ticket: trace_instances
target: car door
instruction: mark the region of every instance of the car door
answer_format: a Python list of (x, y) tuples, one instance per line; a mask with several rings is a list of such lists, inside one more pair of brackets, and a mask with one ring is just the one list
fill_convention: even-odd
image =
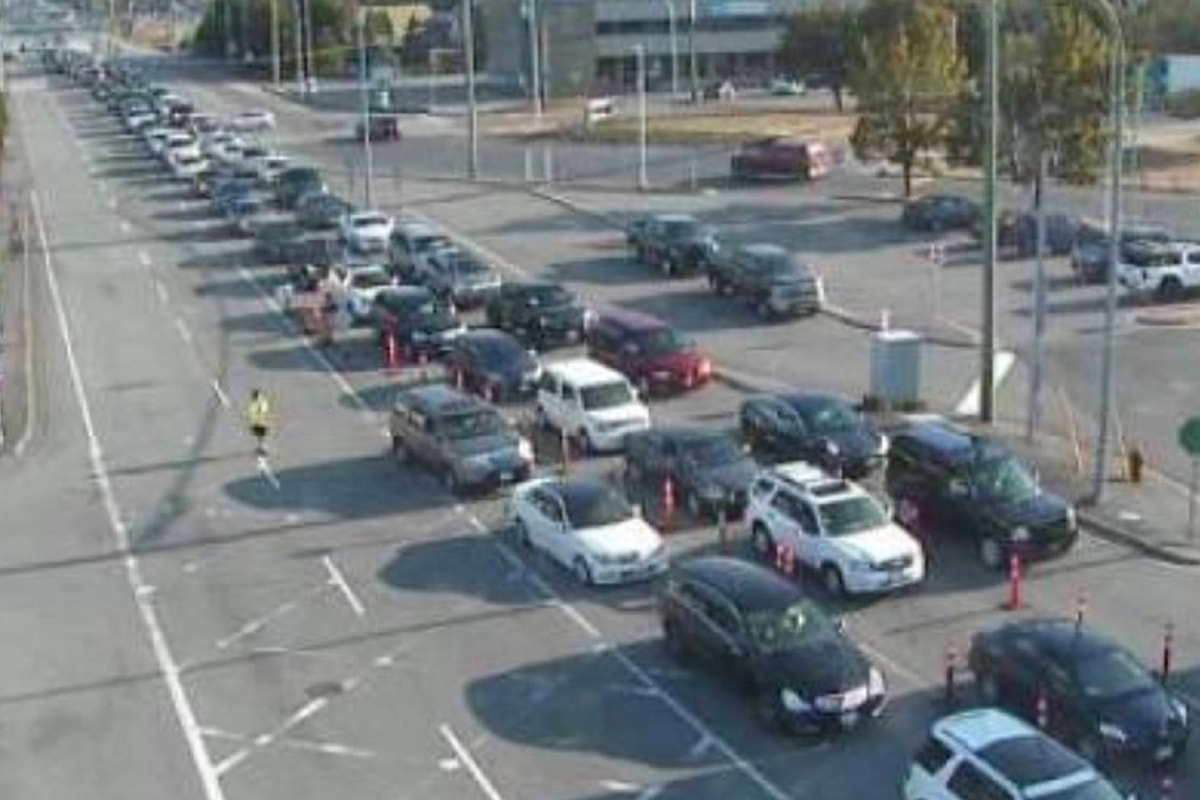
[(1037, 721), (1037, 699), (1039, 692), (1046, 690), (1044, 671), (1046, 663), (1035, 641), (1026, 635), (1015, 635), (998, 648), (996, 670), (997, 686), (1005, 707), (1031, 721)]
[(530, 540), (533, 545), (556, 561), (560, 561), (562, 532), (560, 524), (561, 518), (557, 500), (544, 490), (536, 487), (525, 494), (525, 502), (522, 517)]
[(1186, 253), (1184, 259), (1184, 281), (1185, 286), (1190, 287), (1200, 286), (1200, 250), (1191, 250)]
[(560, 430), (564, 429), (565, 419), (565, 413), (562, 395), (563, 384), (556, 375), (548, 371), (544, 371), (540, 380), (538, 401), (546, 420), (554, 427)]
[(601, 320), (591, 331), (589, 339), (589, 348), (591, 356), (596, 360), (609, 365), (615, 365), (617, 360), (619, 347), (619, 338), (611, 323), (606, 320)]
[(713, 666), (722, 671), (729, 669), (736, 661), (742, 651), (738, 638), (739, 623), (736, 611), (721, 595), (709, 587), (696, 583), (691, 586), (695, 601), (695, 624), (692, 632), (691, 641), (696, 652)]
[(767, 506), (767, 522), (771, 532), (772, 538), (776, 545), (790, 547), (797, 556), (802, 537), (795, 500), (787, 490), (778, 485)]

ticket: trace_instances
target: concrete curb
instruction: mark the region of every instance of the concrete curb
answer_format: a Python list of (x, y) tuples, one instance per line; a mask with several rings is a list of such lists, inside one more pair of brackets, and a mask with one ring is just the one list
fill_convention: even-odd
[(1195, 555), (1174, 548), (1170, 548), (1147, 541), (1133, 532), (1111, 522), (1090, 511), (1084, 507), (1080, 507), (1077, 511), (1080, 523), (1100, 538), (1113, 543), (1127, 546), (1149, 557), (1179, 566), (1200, 566), (1200, 548)]

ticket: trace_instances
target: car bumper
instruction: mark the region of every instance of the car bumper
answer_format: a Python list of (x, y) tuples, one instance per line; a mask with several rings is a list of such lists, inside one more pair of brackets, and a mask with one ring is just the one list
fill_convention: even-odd
[(821, 307), (820, 297), (816, 296), (810, 297), (782, 298), (771, 298), (768, 302), (771, 311), (778, 316), (791, 316), (817, 313)]
[(1078, 538), (1078, 527), (1071, 530), (1049, 537), (1036, 537), (1026, 541), (1009, 543), (1007, 550), (1006, 558), (1013, 553), (1018, 553), (1023, 561), (1047, 560), (1064, 554), (1073, 547)]
[(457, 289), (451, 292), (451, 297), (456, 307), (464, 309), (476, 308), (482, 305), (497, 294), (499, 290), (499, 286), (488, 286)]
[(1122, 743), (1106, 740), (1104, 744), (1104, 755), (1109, 761), (1132, 765), (1160, 765), (1172, 763), (1186, 754), (1188, 743), (1188, 731), (1184, 729), (1167, 738), (1158, 738), (1130, 741)]
[(473, 488), (480, 490), (497, 490), (505, 486), (517, 484), (527, 480), (532, 476), (533, 466), (531, 462), (504, 463), (492, 465), (485, 469), (469, 469), (460, 474), (463, 482)]
[(845, 477), (852, 480), (861, 480), (882, 467), (887, 459), (882, 455), (874, 455), (865, 458), (845, 461), (840, 464), (840, 469)]
[(592, 578), (594, 583), (604, 585), (619, 584), (651, 579), (665, 573), (668, 567), (668, 560), (665, 555), (629, 564), (604, 565), (591, 563)]
[(880, 570), (848, 571), (844, 577), (844, 584), (848, 592), (856, 594), (881, 594), (918, 584), (924, 580), (925, 572), (923, 564), (915, 562), (907, 567), (895, 570)]
[(856, 728), (867, 720), (879, 717), (886, 706), (887, 699), (886, 695), (876, 695), (867, 699), (864, 703), (855, 708), (834, 712), (824, 712), (814, 708), (803, 712), (796, 713), (784, 711), (783, 725), (792, 733), (802, 735), (831, 734)]
[(702, 372), (696, 368), (686, 370), (656, 370), (646, 373), (642, 377), (647, 381), (652, 392), (660, 393), (665, 392), (687, 391), (698, 388), (708, 383), (711, 379), (711, 372)]
[(592, 429), (588, 431), (591, 444), (597, 450), (604, 452), (620, 451), (624, 448), (625, 439), (629, 434), (646, 430), (650, 427), (649, 421), (622, 425), (621, 427), (603, 431)]

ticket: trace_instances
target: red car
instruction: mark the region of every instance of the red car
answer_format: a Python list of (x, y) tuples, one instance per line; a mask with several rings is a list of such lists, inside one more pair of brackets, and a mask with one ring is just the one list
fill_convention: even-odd
[(734, 179), (775, 178), (811, 180), (823, 177), (828, 174), (832, 161), (830, 152), (823, 143), (786, 137), (769, 137), (745, 143), (731, 158), (731, 172)]
[(699, 351), (695, 343), (659, 319), (649, 315), (625, 311), (601, 312), (589, 328), (587, 339), (589, 353), (593, 358), (618, 370), (628, 376), (645, 396), (662, 392), (689, 390), (702, 386), (712, 378), (712, 361)]

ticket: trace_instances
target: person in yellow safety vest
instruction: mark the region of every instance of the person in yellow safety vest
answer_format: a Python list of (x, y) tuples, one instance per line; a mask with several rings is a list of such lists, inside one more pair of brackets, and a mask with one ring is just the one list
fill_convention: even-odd
[(246, 413), (249, 429), (256, 441), (256, 454), (262, 456), (266, 454), (266, 445), (265, 440), (269, 433), (273, 418), (272, 410), (269, 400), (258, 388), (251, 391), (250, 400)]

